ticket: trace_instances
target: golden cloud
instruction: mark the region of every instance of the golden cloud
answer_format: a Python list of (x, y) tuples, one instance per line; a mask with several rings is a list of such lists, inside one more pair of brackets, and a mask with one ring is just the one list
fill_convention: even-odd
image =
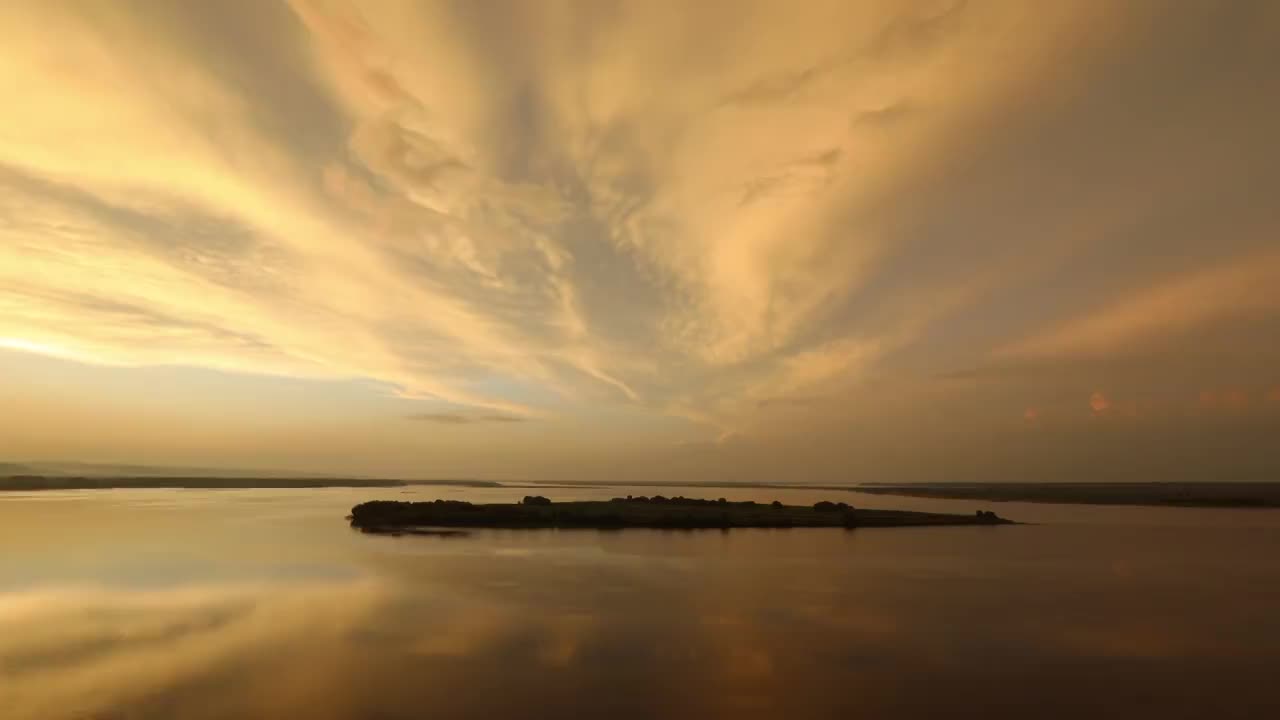
[[(1133, 109), (1173, 120), (1157, 148), (1113, 110), (1154, 72), (1197, 62), (1172, 33), (1122, 36), (1153, 21), (1208, 34), (1220, 19), (1208, 9), (1173, 13), (1145, 5), (930, 2), (671, 4), (623, 1), (584, 15), (574, 3), (493, 6), (295, 0), (287, 6), (208, 4), (179, 8), (45, 4), (0, 10), (0, 90), (8, 109), (0, 119), (0, 346), (119, 366), (183, 365), (295, 377), (374, 379), (402, 397), (436, 400), (438, 417), (529, 417), (627, 407), (738, 432), (762, 416), (850, 390), (861, 379), (902, 372), (920, 377), (976, 363), (1111, 356), (1214, 323), (1280, 310), (1280, 263), (1255, 212), (1221, 210), (1266, 183), (1267, 156), (1238, 173), (1235, 137), (1263, 137), (1275, 110), (1263, 96), (1166, 111), (1184, 92)], [(1175, 261), (1151, 269), (1140, 258), (1162, 255), (1153, 240), (1129, 255), (1117, 238), (1162, 238)], [(1204, 211), (1184, 223), (1155, 218), (1167, 205)], [(1227, 139), (1193, 143), (1209, 125), (1236, 128)], [(1232, 55), (1239, 76), (1258, 70)], [(1055, 282), (1066, 267), (1079, 284)]]

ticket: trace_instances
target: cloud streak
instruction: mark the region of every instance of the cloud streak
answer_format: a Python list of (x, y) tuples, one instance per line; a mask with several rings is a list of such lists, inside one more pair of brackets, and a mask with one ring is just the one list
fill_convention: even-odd
[(492, 414), (478, 415), (468, 415), (452, 413), (416, 413), (406, 416), (408, 420), (445, 425), (456, 425), (502, 423), (514, 423), (525, 422), (527, 418), (516, 416)]

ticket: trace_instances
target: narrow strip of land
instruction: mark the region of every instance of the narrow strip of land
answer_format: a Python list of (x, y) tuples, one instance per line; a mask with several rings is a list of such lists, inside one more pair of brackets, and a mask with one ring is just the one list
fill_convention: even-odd
[(788, 506), (777, 503), (736, 502), (663, 496), (618, 498), (608, 501), (553, 502), (541, 496), (531, 496), (516, 504), (478, 504), (447, 500), (424, 502), (371, 501), (353, 507), (350, 517), (351, 526), (366, 532), (397, 534), (432, 528), (588, 528), (607, 529), (626, 528), (693, 529), (704, 528), (885, 527), (1013, 524), (991, 512), (981, 511), (971, 515), (930, 513), (854, 508), (845, 503), (821, 502), (811, 506)]
[(1220, 508), (1280, 508), (1280, 483), (1198, 482), (1098, 483), (948, 483), (909, 485), (861, 485), (855, 489), (862, 493), (903, 496), (1000, 502), (1013, 501), (1051, 503), (1162, 506)]

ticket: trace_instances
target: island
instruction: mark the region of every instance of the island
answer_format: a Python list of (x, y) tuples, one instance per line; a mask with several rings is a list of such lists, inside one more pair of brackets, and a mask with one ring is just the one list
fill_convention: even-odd
[(544, 496), (526, 496), (518, 503), (475, 504), (452, 499), (417, 502), (371, 501), (354, 506), (348, 519), (352, 527), (367, 533), (396, 534), (442, 534), (439, 528), (598, 529), (642, 528), (659, 529), (796, 528), (833, 527), (837, 528), (1002, 525), (1014, 523), (986, 510), (969, 515), (854, 508), (846, 503), (822, 501), (810, 506), (788, 506), (776, 501), (769, 503), (655, 496), (618, 497), (607, 501), (583, 501), (553, 502)]

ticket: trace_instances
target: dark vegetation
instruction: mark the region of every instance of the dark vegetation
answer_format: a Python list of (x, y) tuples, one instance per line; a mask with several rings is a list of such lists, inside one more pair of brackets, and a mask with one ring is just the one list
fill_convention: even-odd
[(1011, 523), (989, 512), (966, 515), (859, 509), (844, 503), (820, 502), (811, 507), (785, 506), (776, 501), (767, 505), (753, 502), (656, 496), (620, 497), (609, 501), (553, 502), (543, 496), (527, 496), (518, 504), (479, 504), (450, 500), (423, 502), (371, 501), (353, 507), (350, 518), (351, 526), (366, 532), (404, 533), (431, 527), (522, 528), (584, 528), (613, 529), (626, 527), (681, 529), (750, 527), (767, 528), (816, 527), (878, 527), (960, 525), (994, 525)]

